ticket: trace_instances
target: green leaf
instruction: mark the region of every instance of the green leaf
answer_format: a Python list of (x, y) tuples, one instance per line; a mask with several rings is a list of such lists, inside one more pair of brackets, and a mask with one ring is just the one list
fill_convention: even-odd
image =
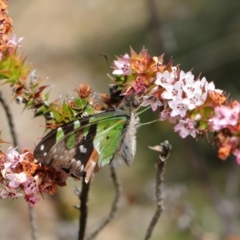
[(52, 111), (54, 118), (56, 121), (58, 123), (62, 122), (62, 117), (59, 112), (54, 109), (50, 110)]
[(49, 111), (49, 108), (47, 106), (43, 105), (41, 107), (37, 108), (35, 113), (35, 117), (38, 116), (44, 115), (45, 113)]

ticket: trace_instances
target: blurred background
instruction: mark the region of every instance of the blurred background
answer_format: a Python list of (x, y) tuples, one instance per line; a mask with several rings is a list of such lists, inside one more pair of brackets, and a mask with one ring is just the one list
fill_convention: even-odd
[[(48, 77), (46, 83), (55, 85), (51, 95), (53, 100), (60, 96), (67, 96), (78, 84), (88, 82), (96, 92), (107, 92), (109, 80), (107, 76), (109, 70), (106, 61), (99, 55), (102, 53), (108, 56), (110, 63), (118, 56), (128, 52), (131, 45), (137, 53), (144, 45), (152, 55), (158, 56), (165, 52), (165, 64), (172, 56), (174, 65), (179, 64), (184, 71), (192, 70), (196, 77), (200, 73), (210, 81), (214, 81), (217, 88), (224, 89), (231, 99), (239, 100), (240, 82), (240, 0), (227, 1), (223, 0), (202, 1), (176, 0), (161, 1), (157, 0), (110, 1), (104, 0), (93, 1), (75, 0), (37, 0), (33, 1), (25, 0), (13, 1), (9, 0), (9, 11), (17, 37), (24, 37), (21, 50), (27, 57), (27, 61), (36, 71), (37, 77)], [(171, 123), (160, 122), (139, 128), (137, 137), (138, 145), (136, 158), (131, 168), (123, 165), (118, 168), (124, 191), (120, 201), (118, 212), (114, 220), (95, 239), (102, 240), (143, 239), (148, 225), (155, 209), (154, 196), (154, 184), (156, 172), (154, 165), (157, 154), (148, 148), (167, 139), (173, 145), (172, 153), (167, 163), (164, 176), (164, 211), (154, 232), (152, 240), (166, 240), (216, 240), (220, 239), (233, 240), (240, 239), (239, 221), (240, 217), (239, 198), (239, 186), (240, 168), (233, 158), (223, 162), (217, 158), (217, 147), (212, 144), (213, 138), (210, 134), (202, 139), (197, 140), (189, 138), (182, 140), (173, 130)], [(78, 228), (78, 211), (72, 207), (78, 204), (78, 199), (73, 193), (75, 186), (80, 186), (80, 182), (68, 180), (68, 187), (58, 189), (58, 194), (54, 196), (44, 195), (35, 207), (37, 218), (39, 239), (50, 240), (76, 239)], [(27, 205), (22, 198), (14, 201), (1, 200), (0, 209), (0, 239), (30, 239)], [(92, 232), (107, 215), (114, 197), (114, 189), (109, 174), (109, 170), (106, 166), (96, 176), (93, 182), (89, 198), (89, 212), (88, 233)], [(12, 110), (21, 148), (29, 147), (33, 149), (45, 131), (38, 126), (45, 123), (43, 119), (33, 119), (33, 112), (29, 111), (22, 112), (22, 107), (13, 102), (9, 105)], [(11, 141), (4, 111), (0, 109), (1, 118), (0, 127), (4, 140)], [(141, 121), (146, 122), (157, 118), (159, 113), (148, 113), (141, 115)], [(7, 86), (1, 86), (6, 99), (10, 102), (12, 98), (11, 89)]]

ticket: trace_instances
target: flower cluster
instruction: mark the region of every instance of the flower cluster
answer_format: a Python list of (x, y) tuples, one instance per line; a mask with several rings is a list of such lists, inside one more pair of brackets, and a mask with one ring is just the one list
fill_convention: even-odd
[(15, 80), (19, 82), (18, 86), (23, 85), (23, 83), (27, 77), (31, 67), (25, 65), (25, 57), (18, 53), (18, 49), (23, 38), (17, 39), (14, 35), (9, 38), (9, 34), (13, 32), (12, 24), (12, 20), (9, 16), (7, 11), (8, 1), (6, 0), (2, 0), (0, 3), (0, 80), (4, 80), (5, 83), (9, 83), (14, 85)]
[(183, 139), (189, 135), (195, 138), (198, 135), (211, 130), (208, 120), (214, 113), (214, 107), (223, 104), (226, 100), (226, 98), (221, 90), (215, 88), (215, 86), (213, 82), (208, 83), (205, 77), (201, 78), (199, 75), (196, 79), (191, 71), (187, 72), (182, 71), (178, 66), (173, 66), (171, 61), (165, 66), (163, 62), (163, 55), (156, 57), (152, 57), (144, 47), (138, 55), (131, 48), (131, 57), (127, 54), (114, 61), (113, 74), (116, 75), (116, 83), (121, 86), (123, 95), (136, 94), (142, 101), (142, 107), (150, 106), (154, 112), (159, 107), (161, 107), (160, 120), (168, 120), (172, 123), (176, 124), (174, 129)]
[(212, 129), (215, 131), (215, 138), (219, 146), (218, 155), (219, 159), (225, 160), (229, 155), (231, 153), (236, 156), (237, 161), (240, 165), (240, 148), (239, 150), (240, 143), (240, 139), (239, 135), (240, 129), (240, 103), (235, 101), (227, 105), (217, 106), (215, 109), (215, 114), (210, 120)]
[(14, 149), (10, 147), (6, 154), (0, 152), (0, 182), (3, 186), (0, 190), (0, 199), (9, 198), (14, 199), (23, 196), (28, 203), (33, 206), (40, 199), (35, 195), (40, 193), (47, 192), (51, 194), (55, 194), (57, 185), (64, 186), (66, 181), (64, 174), (59, 174), (62, 172), (57, 172), (54, 168), (43, 166), (36, 161), (33, 156), (29, 151), (25, 151), (21, 154)]
[(5, 50), (7, 48), (6, 46), (8, 42), (8, 34), (12, 32), (13, 31), (12, 26), (12, 19), (9, 17), (7, 8), (8, 4), (8, 2), (7, 0), (3, 0), (1, 1), (0, 2), (0, 35), (1, 37), (0, 42), (0, 46), (1, 52)]
[(213, 82), (208, 82), (205, 77), (199, 76), (195, 78), (191, 71), (185, 72), (180, 69), (179, 66), (173, 66), (171, 59), (166, 66), (163, 62), (163, 55), (156, 57), (152, 57), (144, 47), (138, 55), (132, 48), (130, 55), (126, 54), (114, 61), (112, 74), (115, 75), (115, 81), (121, 91), (121, 95), (126, 95), (133, 94), (138, 96), (143, 107), (150, 106), (153, 112), (160, 108), (160, 112), (159, 121), (168, 120), (175, 125), (174, 129), (183, 139), (189, 135), (195, 138), (208, 132), (214, 132), (216, 141), (219, 147), (218, 155), (220, 159), (224, 160), (231, 154), (235, 155), (240, 165), (240, 104), (237, 102), (229, 102), (222, 90), (216, 89)]

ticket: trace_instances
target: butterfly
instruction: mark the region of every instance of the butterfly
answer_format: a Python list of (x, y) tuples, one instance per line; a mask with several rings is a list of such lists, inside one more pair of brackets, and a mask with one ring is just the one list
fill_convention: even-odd
[(103, 166), (120, 157), (125, 161), (127, 165), (130, 165), (135, 156), (136, 150), (136, 133), (139, 122), (139, 118), (136, 113), (138, 102), (135, 97), (129, 97), (124, 98), (121, 104), (117, 108), (110, 110), (106, 110), (100, 113), (81, 118), (71, 122), (66, 123), (48, 133), (40, 142), (36, 147), (34, 151), (34, 157), (40, 162), (47, 166), (51, 166), (57, 169), (62, 169), (73, 176), (82, 177), (85, 173), (85, 182), (87, 183), (92, 180), (95, 173)]

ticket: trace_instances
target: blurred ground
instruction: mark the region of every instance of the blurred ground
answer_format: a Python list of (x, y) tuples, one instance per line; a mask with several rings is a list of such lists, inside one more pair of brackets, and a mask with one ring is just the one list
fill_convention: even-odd
[[(183, 70), (187, 71), (194, 67), (194, 75), (201, 73), (210, 80), (214, 80), (217, 86), (231, 93), (233, 98), (239, 98), (240, 31), (239, 27), (240, 21), (239, 15), (240, 5), (239, 0), (233, 0), (230, 4), (222, 0), (193, 2), (189, 1), (155, 1), (156, 6), (152, 8), (152, 0), (117, 1), (43, 0), (29, 1), (28, 0), (9, 1), (9, 11), (13, 21), (16, 35), (24, 38), (21, 49), (40, 77), (49, 77), (46, 83), (55, 85), (51, 95), (53, 100), (60, 95), (66, 96), (80, 83), (87, 82), (98, 92), (106, 92), (109, 80), (106, 75), (109, 71), (106, 62), (99, 54), (105, 53), (111, 62), (116, 55), (121, 55), (128, 51), (131, 45), (138, 53), (144, 44), (154, 56), (166, 52), (166, 61), (173, 55), (174, 64), (180, 63)], [(119, 173), (123, 182), (124, 192), (119, 211), (115, 219), (101, 233), (97, 239), (102, 240), (143, 239), (145, 231), (154, 211), (153, 186), (155, 175), (154, 160), (156, 156), (148, 149), (148, 145), (154, 145), (166, 139), (172, 143), (173, 151), (167, 167), (165, 181), (166, 209), (154, 232), (153, 240), (166, 239), (198, 239), (207, 240), (228, 239), (239, 234), (239, 210), (236, 203), (239, 198), (239, 171), (233, 159), (223, 163), (216, 159), (216, 151), (211, 144), (202, 141), (182, 140), (172, 131), (172, 126), (166, 122), (140, 128), (138, 135), (138, 151), (133, 167), (120, 166)], [(64, 239), (76, 239), (78, 214), (72, 206), (79, 203), (73, 193), (74, 186), (81, 184), (70, 180), (67, 188), (60, 189), (57, 197), (45, 196), (36, 206), (37, 221), (39, 228), (39, 239), (47, 240)], [(0, 207), (0, 231), (0, 240), (30, 239), (27, 207), (23, 199), (13, 201), (2, 200)], [(107, 166), (95, 178), (90, 197), (90, 207), (88, 231), (91, 232), (108, 213), (114, 195)], [(21, 147), (33, 147), (44, 132), (38, 126), (44, 123), (43, 119), (33, 119), (31, 111), (21, 113), (23, 108), (12, 102), (11, 106)], [(1, 118), (0, 127), (4, 139), (11, 141), (3, 111), (0, 109)], [(11, 93), (9, 87), (1, 86), (7, 99), (11, 101)], [(150, 115), (151, 119), (156, 118), (158, 114)], [(148, 116), (144, 116), (143, 122), (148, 121)], [(228, 213), (219, 213), (219, 209)]]

